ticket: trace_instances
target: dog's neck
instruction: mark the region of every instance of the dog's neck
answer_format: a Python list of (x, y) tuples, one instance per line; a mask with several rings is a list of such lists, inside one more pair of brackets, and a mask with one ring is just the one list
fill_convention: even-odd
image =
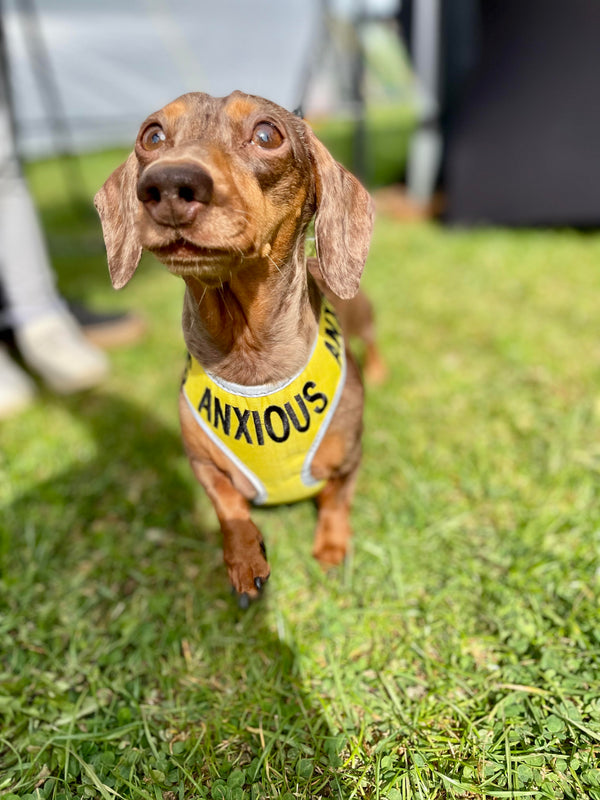
[(297, 373), (307, 363), (317, 333), (320, 296), (314, 281), (307, 272), (303, 248), (280, 267), (272, 259), (259, 257), (233, 273), (231, 279), (217, 288), (211, 287), (192, 277), (185, 278), (187, 287), (183, 315), (184, 336), (189, 352), (211, 373), (225, 380), (244, 385), (259, 385), (279, 382)]

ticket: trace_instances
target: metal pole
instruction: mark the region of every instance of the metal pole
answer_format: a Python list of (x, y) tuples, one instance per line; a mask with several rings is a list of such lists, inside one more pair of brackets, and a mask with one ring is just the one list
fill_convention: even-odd
[(40, 96), (51, 131), (54, 150), (60, 159), (66, 186), (71, 197), (90, 205), (89, 197), (85, 189), (85, 178), (72, 138), (62, 98), (52, 62), (44, 37), (34, 0), (17, 0), (19, 15), (24, 32), (24, 37), (35, 80), (38, 85)]

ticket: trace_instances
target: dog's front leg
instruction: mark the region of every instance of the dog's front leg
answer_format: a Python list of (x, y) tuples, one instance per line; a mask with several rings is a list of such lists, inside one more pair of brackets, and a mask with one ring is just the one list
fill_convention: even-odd
[(313, 551), (313, 555), (319, 562), (324, 569), (340, 564), (346, 556), (352, 535), (352, 530), (350, 524), (350, 509), (354, 491), (358, 469), (356, 468), (350, 474), (331, 478), (317, 497), (318, 515)]
[(224, 559), (232, 586), (238, 594), (240, 605), (245, 606), (250, 598), (258, 596), (269, 576), (270, 570), (266, 557), (266, 551), (262, 536), (259, 530), (250, 518), (249, 502), (233, 485), (229, 477), (213, 464), (191, 459), (191, 465), (197, 478), (204, 488), (213, 505), (220, 523), (223, 539), (223, 551)]

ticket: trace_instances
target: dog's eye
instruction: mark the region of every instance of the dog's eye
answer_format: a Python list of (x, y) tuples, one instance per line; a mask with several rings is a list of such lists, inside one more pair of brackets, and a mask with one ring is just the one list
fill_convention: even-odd
[(274, 149), (280, 146), (283, 142), (283, 137), (279, 130), (272, 124), (268, 122), (261, 122), (255, 126), (252, 138), (252, 143), (264, 149)]
[(143, 133), (141, 139), (142, 147), (146, 150), (154, 150), (162, 146), (166, 140), (166, 136), (162, 128), (157, 124), (151, 124)]

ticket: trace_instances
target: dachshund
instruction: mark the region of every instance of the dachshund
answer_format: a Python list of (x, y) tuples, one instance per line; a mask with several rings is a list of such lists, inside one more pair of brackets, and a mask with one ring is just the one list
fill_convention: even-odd
[[(193, 471), (214, 506), (223, 536), (223, 554), (230, 581), (242, 608), (260, 594), (270, 574), (263, 537), (250, 516), (250, 504), (289, 503), (315, 495), (318, 510), (313, 555), (326, 568), (344, 560), (351, 537), (349, 514), (361, 453), (363, 387), (359, 369), (346, 344), (348, 335), (360, 335), (365, 341), (365, 372), (378, 380), (385, 370), (375, 344), (370, 305), (358, 287), (373, 230), (373, 201), (358, 180), (336, 162), (305, 121), (270, 101), (237, 91), (220, 99), (198, 92), (183, 95), (146, 119), (140, 129), (134, 150), (97, 193), (95, 203), (102, 225), (112, 283), (117, 290), (129, 282), (145, 249), (186, 282), (182, 320), (183, 333), (189, 355), (178, 403), (184, 446)], [(317, 259), (306, 257), (306, 233), (313, 218)]]

